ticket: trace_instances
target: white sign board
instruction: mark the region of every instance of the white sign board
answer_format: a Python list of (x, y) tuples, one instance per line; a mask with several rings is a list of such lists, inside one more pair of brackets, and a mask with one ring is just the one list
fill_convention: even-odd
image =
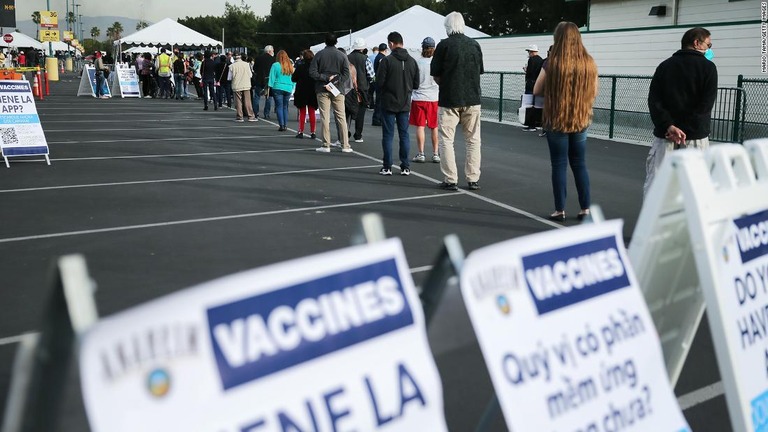
[(29, 82), (25, 80), (2, 80), (0, 84), (0, 147), (6, 166), (9, 167), (8, 157), (17, 156), (44, 155), (47, 163), (50, 165), (48, 145), (39, 118)]
[[(81, 77), (81, 81), (78, 90), (77, 96), (89, 95), (91, 96), (96, 97), (96, 88), (97, 84), (95, 67), (91, 65), (85, 65)], [(108, 96), (112, 96), (108, 78), (103, 79), (102, 94)]]
[(138, 76), (135, 69), (126, 64), (117, 64), (115, 71), (117, 75), (120, 93), (123, 98), (129, 97), (136, 98), (141, 98)]
[(80, 370), (87, 413), (93, 432), (205, 431), (209, 432), (304, 431), (446, 431), (439, 376), (427, 342), (424, 319), (400, 241), (395, 239), (291, 261), (234, 275), (167, 296), (103, 320), (85, 335), (80, 354)]
[(469, 255), (462, 270), (461, 289), (508, 427), (514, 432), (533, 431), (561, 432), (658, 431), (690, 431), (668, 383), (658, 337), (623, 247), (621, 221), (611, 221), (527, 236), (480, 249)]
[(734, 374), (737, 403), (745, 420), (745, 424), (752, 424), (750, 431), (768, 431), (768, 343), (768, 259), (768, 209), (760, 212), (738, 218), (732, 221), (718, 255), (718, 265), (721, 277), (720, 288), (714, 291), (720, 308), (721, 324), (725, 330), (725, 339), (732, 370), (742, 372)]

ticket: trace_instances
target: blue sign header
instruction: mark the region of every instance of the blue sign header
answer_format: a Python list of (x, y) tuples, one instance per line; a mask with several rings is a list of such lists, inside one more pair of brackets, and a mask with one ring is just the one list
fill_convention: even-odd
[(411, 325), (414, 321), (398, 272), (395, 259), (389, 259), (384, 261), (208, 309), (207, 316), (215, 358), (224, 389), (229, 389)]
[(604, 238), (562, 248), (522, 257), (525, 279), (539, 315), (541, 315), (626, 287), (630, 286), (624, 262), (622, 262), (614, 236)]

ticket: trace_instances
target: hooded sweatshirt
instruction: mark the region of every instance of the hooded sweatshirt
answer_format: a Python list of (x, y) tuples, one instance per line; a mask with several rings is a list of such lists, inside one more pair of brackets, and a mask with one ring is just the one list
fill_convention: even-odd
[(392, 50), (392, 54), (382, 59), (376, 72), (376, 81), (380, 91), (381, 105), (383, 110), (391, 112), (405, 112), (410, 111), (412, 90), (419, 88), (419, 68), (417, 63), (408, 53), (404, 48), (399, 47)]

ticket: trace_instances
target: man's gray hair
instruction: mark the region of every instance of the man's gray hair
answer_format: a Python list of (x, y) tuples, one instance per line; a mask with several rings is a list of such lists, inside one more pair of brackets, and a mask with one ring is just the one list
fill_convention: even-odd
[(268, 53), (273, 53), (274, 51), (274, 49), (272, 45), (267, 45), (264, 47), (264, 51)]
[(461, 13), (454, 11), (447, 15), (444, 23), (447, 35), (458, 34), (464, 34), (465, 24), (464, 19)]

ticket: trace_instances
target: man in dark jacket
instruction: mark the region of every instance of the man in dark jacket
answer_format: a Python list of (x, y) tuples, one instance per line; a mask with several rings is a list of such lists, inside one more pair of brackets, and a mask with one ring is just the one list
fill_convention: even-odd
[(482, 51), (477, 41), (464, 35), (465, 23), (462, 15), (458, 11), (446, 15), (445, 26), (448, 37), (437, 44), (431, 64), (431, 74), (439, 86), (439, 127), (441, 160), (440, 165), (444, 180), (439, 186), (443, 190), (457, 191), (458, 176), (453, 143), (457, 124), (461, 124), (464, 132), (466, 148), (465, 176), (470, 190), (480, 190), (479, 184), (481, 157), (480, 100), (480, 75), (484, 72), (483, 67)]
[[(252, 105), (257, 118), (259, 115), (259, 102), (262, 92), (267, 86), (270, 69), (274, 61), (274, 49), (272, 45), (267, 45), (264, 49), (264, 53), (255, 58), (253, 67), (252, 86), (252, 97), (253, 95)], [(266, 97), (264, 108), (263, 118), (269, 119), (271, 107), (271, 94)]]
[[(544, 60), (539, 56), (537, 45), (533, 44), (527, 47), (528, 58), (527, 65), (523, 68), (525, 72), (525, 94), (533, 94), (533, 88), (542, 68)], [(541, 109), (533, 108), (530, 115), (526, 112), (526, 121), (524, 131), (535, 131), (541, 122)]]
[(208, 110), (208, 102), (210, 98), (213, 102), (214, 110), (218, 110), (218, 105), (216, 101), (216, 94), (215, 87), (216, 73), (214, 59), (215, 53), (206, 50), (205, 57), (201, 65), (201, 72), (203, 87), (204, 110)]
[(323, 145), (315, 151), (329, 153), (331, 144), (330, 125), (330, 111), (332, 107), (339, 129), (339, 133), (342, 144), (342, 152), (352, 152), (348, 138), (348, 130), (345, 112), (345, 94), (341, 92), (343, 86), (349, 79), (349, 62), (347, 56), (336, 48), (337, 36), (332, 33), (328, 33), (325, 39), (326, 47), (315, 55), (309, 68), (309, 74), (315, 81), (315, 88), (322, 125)]
[[(362, 133), (363, 133), (364, 123), (368, 103), (367, 98), (368, 97), (369, 83), (374, 79), (374, 71), (373, 66), (369, 59), (363, 52), (366, 48), (365, 39), (361, 38), (357, 38), (352, 47), (353, 51), (348, 55), (348, 59), (351, 65), (355, 66), (358, 94), (360, 95), (360, 99), (354, 119), (355, 123), (354, 142), (363, 142)], [(347, 125), (350, 129), (352, 125)]]
[(708, 136), (710, 132), (711, 114), (717, 95), (718, 72), (715, 64), (710, 60), (713, 56), (711, 49), (711, 33), (702, 27), (689, 29), (682, 37), (680, 49), (658, 66), (651, 81), (648, 99), (649, 110), (654, 126), (654, 140), (646, 163), (647, 173), (644, 189), (646, 193), (667, 151), (688, 148), (706, 149), (709, 145)]
[[(372, 118), (372, 126), (381, 126), (381, 106), (379, 100), (379, 93), (380, 89), (377, 81), (374, 81), (374, 110)], [(387, 55), (388, 48), (387, 44), (381, 43), (379, 46), (379, 52), (375, 58), (373, 64), (374, 71), (377, 71), (380, 63)]]
[(418, 65), (403, 47), (403, 38), (399, 32), (391, 32), (388, 36), (388, 43), (392, 53), (380, 62), (376, 74), (381, 105), (383, 164), (380, 175), (392, 175), (392, 143), (394, 136), (395, 122), (397, 126), (399, 138), (399, 151), (401, 175), (410, 175), (409, 160), (410, 143), (408, 132), (412, 90), (418, 88), (420, 79)]

